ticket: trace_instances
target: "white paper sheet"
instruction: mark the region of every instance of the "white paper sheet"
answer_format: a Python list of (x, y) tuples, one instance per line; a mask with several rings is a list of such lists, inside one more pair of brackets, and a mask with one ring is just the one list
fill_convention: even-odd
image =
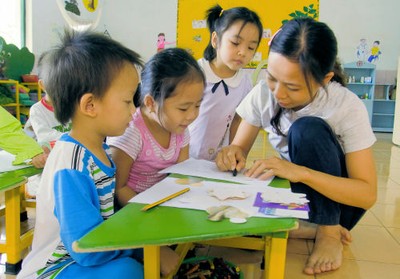
[(233, 176), (231, 172), (223, 172), (219, 170), (214, 162), (189, 158), (189, 159), (160, 171), (160, 173), (173, 173), (201, 177), (223, 180), (250, 185), (248, 184), (262, 186), (269, 185), (273, 178), (273, 177), (267, 180), (262, 180), (246, 177), (242, 172), (238, 172), (237, 176)]
[(26, 164), (16, 165), (18, 166), (13, 166), (12, 163), (15, 159), (15, 155), (12, 154), (4, 150), (0, 150), (0, 173), (24, 168), (31, 166), (27, 164)]
[[(204, 180), (195, 184), (198, 186), (185, 185), (179, 184), (183, 182), (178, 178), (168, 177), (147, 190), (137, 195), (130, 200), (130, 202), (142, 203), (146, 204), (153, 203), (159, 200), (183, 189), (189, 187), (191, 190), (160, 205), (181, 208), (185, 208), (201, 210), (205, 210), (210, 207), (215, 206), (229, 205), (238, 208), (251, 216), (270, 218), (278, 217), (276, 216), (267, 215), (258, 212), (258, 207), (253, 206), (257, 192), (262, 192), (271, 187), (263, 185), (247, 185), (223, 183), (208, 181)], [(228, 192), (237, 191), (239, 190), (246, 193), (248, 197), (247, 198), (238, 200), (234, 199), (229, 199), (222, 201), (208, 194), (208, 191), (217, 188), (223, 188)], [(298, 212), (290, 211), (287, 216), (292, 217), (304, 218), (304, 212)], [(277, 191), (281, 191), (283, 195), (291, 193), (290, 189), (277, 189)], [(294, 215), (296, 214), (303, 214), (300, 216)]]

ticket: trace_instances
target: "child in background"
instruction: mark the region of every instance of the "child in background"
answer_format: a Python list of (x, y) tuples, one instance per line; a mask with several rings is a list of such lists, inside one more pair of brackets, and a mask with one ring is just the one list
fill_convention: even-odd
[(50, 70), (46, 61), (46, 57), (47, 53), (45, 51), (39, 58), (37, 67), (39, 79), (38, 83), (42, 91), (46, 94), (42, 99), (33, 105), (30, 109), (29, 118), (25, 125), (25, 130), (28, 134), (33, 132), (33, 138), (36, 139), (39, 144), (49, 146), (55, 142), (63, 133), (68, 132), (71, 128), (70, 122), (66, 125), (62, 125), (55, 117), (54, 113), (54, 109), (51, 102), (49, 94), (46, 93), (46, 89), (45, 84)]
[[(121, 137), (108, 137), (107, 142), (111, 147), (112, 155), (117, 167), (117, 177), (116, 194), (119, 204), (123, 206), (135, 195), (149, 188), (166, 177), (166, 174), (158, 174), (160, 170), (187, 159), (189, 150), (189, 135), (188, 126), (198, 116), (200, 104), (202, 100), (205, 80), (203, 73), (195, 59), (183, 49), (175, 48), (170, 48), (162, 51), (153, 56), (145, 65), (141, 76), (140, 101), (140, 108), (136, 110), (130, 125)], [(161, 248), (161, 271), (163, 275), (168, 275), (175, 267), (178, 261), (178, 255), (167, 246)]]
[(0, 106), (0, 148), (16, 156), (14, 162), (13, 160), (13, 165), (23, 164), (27, 160), (32, 159), (32, 165), (38, 168), (43, 168), (47, 159), (49, 149), (45, 147), (42, 148), (40, 145), (27, 135), (25, 133), (22, 128), (20, 121), (11, 115), (7, 110)]
[(61, 44), (49, 52), (48, 62), (51, 70), (45, 84), (53, 104), (56, 118), (63, 125), (72, 120), (72, 128), (70, 132), (61, 136), (51, 152), (43, 172), (40, 186), (37, 193), (36, 220), (32, 249), (23, 262), (22, 269), (16, 278), (143, 278), (143, 266), (133, 257), (142, 250), (122, 250), (88, 253), (76, 253), (72, 248), (73, 243), (115, 213), (113, 205), (115, 182), (115, 167), (108, 147), (104, 142), (104, 137), (122, 135), (128, 126), (134, 111), (133, 95), (138, 85), (138, 73), (134, 65), (141, 64), (140, 57), (134, 52), (101, 34), (86, 32), (73, 32), (65, 34)]
[[(63, 125), (55, 118), (54, 111), (49, 95), (46, 92), (45, 84), (50, 70), (46, 58), (47, 53), (45, 51), (39, 58), (37, 67), (39, 79), (38, 83), (42, 91), (46, 94), (42, 99), (33, 105), (30, 109), (29, 118), (25, 125), (24, 131), (28, 134), (33, 134), (33, 138), (42, 146), (45, 146), (51, 150), (56, 140), (58, 140), (61, 135), (71, 129), (70, 123)], [(41, 174), (29, 177), (26, 186), (26, 192), (27, 198), (35, 198), (37, 189), (40, 182)]]
[(205, 73), (207, 82), (204, 94), (204, 99), (201, 105), (199, 117), (189, 126), (191, 138), (190, 145), (190, 156), (199, 159), (214, 160), (217, 153), (220, 148), (229, 144), (234, 135), (240, 120), (235, 113), (236, 108), (252, 87), (251, 78), (242, 68), (248, 64), (253, 57), (260, 43), (263, 32), (262, 23), (256, 13), (244, 7), (237, 7), (226, 10), (217, 5), (207, 10), (207, 22), (210, 33), (210, 41), (204, 52), (204, 57), (198, 61)]
[(377, 195), (377, 179), (372, 147), (376, 139), (371, 127), (366, 107), (356, 95), (345, 87), (344, 74), (337, 60), (337, 43), (334, 33), (326, 24), (309, 18), (301, 18), (288, 21), (275, 35), (270, 44), (266, 81), (261, 81), (247, 96), (237, 108), (237, 113), (243, 118), (231, 145), (222, 149), (215, 161), (221, 170), (241, 170), (246, 165), (246, 158), (261, 128), (267, 131), (271, 145), (280, 153), (281, 158), (274, 157), (255, 161), (245, 175), (255, 178), (266, 179), (272, 176), (281, 177), (290, 181), (293, 192), (306, 194), (310, 205), (309, 220), (300, 222), (299, 229), (290, 232), (288, 237), (312, 239), (316, 240), (312, 252), (304, 268), (306, 274), (317, 274), (337, 269), (341, 266), (343, 245), (352, 241), (350, 231), (355, 226), (367, 209), (375, 203)]

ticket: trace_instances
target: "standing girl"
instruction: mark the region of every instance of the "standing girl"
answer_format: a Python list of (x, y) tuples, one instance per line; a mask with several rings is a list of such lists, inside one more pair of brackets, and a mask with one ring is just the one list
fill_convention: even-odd
[[(135, 195), (149, 188), (166, 177), (166, 174), (160, 174), (159, 171), (169, 166), (188, 159), (189, 149), (189, 135), (188, 126), (198, 116), (200, 104), (202, 100), (205, 80), (203, 72), (194, 58), (183, 49), (175, 48), (169, 48), (153, 56), (146, 64), (141, 76), (140, 108), (136, 111), (130, 124), (122, 136), (108, 138), (107, 142), (112, 147), (112, 156), (116, 164), (117, 172), (116, 196), (120, 205), (124, 206)], [(167, 247), (161, 247), (161, 272), (165, 275), (169, 274), (177, 264), (178, 258), (174, 252)]]
[(266, 82), (262, 81), (255, 87), (237, 108), (237, 112), (242, 118), (238, 131), (231, 145), (223, 149), (217, 156), (216, 163), (221, 170), (241, 170), (246, 164), (245, 159), (261, 128), (268, 132), (270, 143), (280, 153), (281, 158), (274, 157), (255, 161), (253, 165), (245, 174), (249, 176), (263, 179), (273, 176), (289, 179), (293, 192), (305, 193), (310, 201), (309, 222), (300, 222), (300, 228), (290, 233), (290, 237), (309, 238), (315, 239), (313, 250), (303, 270), (308, 274), (316, 274), (337, 269), (341, 266), (343, 245), (351, 241), (350, 230), (355, 226), (366, 210), (375, 203), (377, 192), (377, 180), (374, 161), (371, 147), (376, 140), (370, 125), (368, 114), (365, 106), (359, 98), (345, 87), (341, 68), (337, 61), (337, 43), (334, 33), (327, 25), (309, 18), (301, 18), (287, 22), (271, 41)]
[(236, 108), (252, 87), (250, 75), (245, 73), (242, 68), (248, 64), (255, 54), (261, 40), (263, 29), (260, 19), (256, 13), (244, 7), (237, 7), (226, 10), (217, 5), (207, 11), (207, 22), (210, 32), (210, 41), (204, 52), (204, 57), (198, 61), (205, 73), (207, 82), (201, 107), (199, 117), (189, 126), (191, 138), (190, 145), (190, 157), (209, 160), (214, 160), (218, 150), (223, 146), (228, 145), (233, 137), (240, 119), (234, 114)]

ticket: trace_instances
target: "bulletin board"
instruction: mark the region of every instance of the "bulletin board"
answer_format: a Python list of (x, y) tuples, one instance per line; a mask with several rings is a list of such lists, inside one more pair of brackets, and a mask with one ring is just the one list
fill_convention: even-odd
[(264, 28), (262, 40), (253, 59), (247, 66), (249, 68), (255, 68), (259, 63), (267, 58), (268, 50), (268, 43), (271, 37), (281, 26), (285, 21), (299, 17), (311, 17), (318, 20), (319, 16), (319, 0), (222, 0), (218, 1), (212, 0), (178, 0), (177, 33), (177, 46), (187, 49), (197, 59), (203, 57), (203, 53), (210, 39), (210, 35), (207, 26), (205, 17), (206, 11), (214, 5), (218, 4), (224, 9), (228, 9), (233, 7), (244, 6), (256, 12), (260, 17)]

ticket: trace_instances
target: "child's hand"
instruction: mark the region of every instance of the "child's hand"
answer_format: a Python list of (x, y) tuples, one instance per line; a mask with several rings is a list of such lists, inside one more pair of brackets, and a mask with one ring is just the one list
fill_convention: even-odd
[(160, 267), (162, 276), (166, 276), (173, 272), (179, 263), (179, 255), (173, 250), (170, 247), (166, 246), (161, 246), (160, 249), (160, 259), (161, 265)]
[(228, 145), (230, 146), (223, 147), (219, 153), (218, 153), (216, 158), (215, 161), (218, 168), (222, 171), (228, 171), (228, 170), (232, 171), (235, 169), (238, 171), (242, 170), (245, 167), (246, 163), (246, 159), (241, 148), (238, 146), (232, 145)]
[(42, 146), (44, 152), (40, 154), (39, 154), (32, 158), (32, 165), (37, 168), (43, 168), (46, 162), (48, 155), (50, 152), (49, 148)]

